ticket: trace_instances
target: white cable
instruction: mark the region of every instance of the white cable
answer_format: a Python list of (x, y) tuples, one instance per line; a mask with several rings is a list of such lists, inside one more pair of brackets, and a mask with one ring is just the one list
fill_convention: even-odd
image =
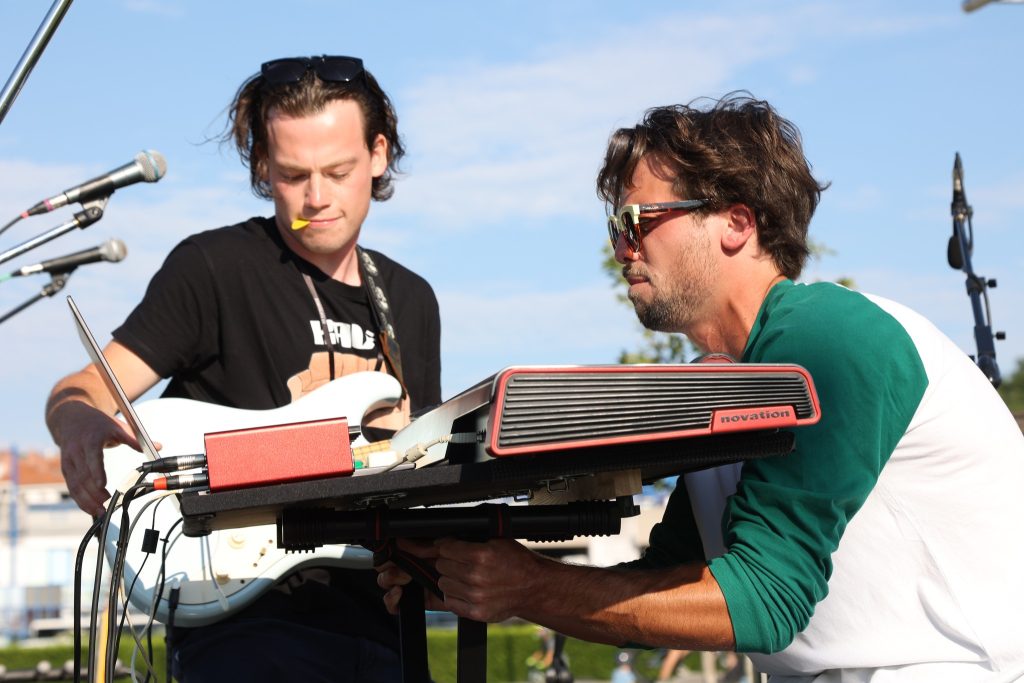
[(230, 604), (227, 597), (222, 588), (217, 580), (213, 564), (212, 550), (209, 545), (209, 540), (210, 536), (207, 535), (202, 538), (202, 546), (205, 550), (207, 556), (209, 560), (210, 576), (210, 580), (217, 594), (217, 600), (223, 612), (227, 613), (230, 609)]
[(417, 443), (405, 451), (401, 456), (399, 460), (383, 469), (381, 473), (390, 471), (402, 464), (408, 463), (412, 463), (427, 455), (428, 450), (434, 446), (449, 442), (452, 438), (453, 434), (448, 434), (439, 437), (425, 444), (421, 443)]

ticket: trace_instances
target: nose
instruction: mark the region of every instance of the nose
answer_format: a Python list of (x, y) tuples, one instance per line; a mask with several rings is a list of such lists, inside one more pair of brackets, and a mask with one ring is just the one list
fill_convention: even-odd
[(615, 260), (619, 263), (624, 264), (628, 261), (633, 261), (638, 259), (638, 251), (632, 249), (623, 235), (619, 235), (615, 243), (614, 254)]
[(329, 203), (330, 199), (326, 189), (324, 180), (319, 174), (314, 173), (309, 176), (306, 192), (305, 202), (308, 207), (315, 209), (325, 208)]

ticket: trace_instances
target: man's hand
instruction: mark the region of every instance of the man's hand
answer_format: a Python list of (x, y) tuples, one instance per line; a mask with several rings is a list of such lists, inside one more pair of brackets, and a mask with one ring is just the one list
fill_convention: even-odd
[[(629, 642), (684, 649), (730, 650), (735, 647), (731, 618), (723, 594), (705, 562), (691, 562), (661, 569), (626, 570), (565, 564), (533, 552), (513, 540), (492, 540), (482, 544), (443, 538), (432, 545), (399, 541), (399, 549), (433, 563), (440, 576), (438, 586), (445, 596), (443, 602), (428, 592), (425, 601), (426, 609), (451, 611), (462, 617), (492, 623), (516, 616), (575, 638), (619, 646)], [(385, 603), (389, 611), (396, 615), (403, 590), (412, 590), (409, 574), (389, 563), (379, 567), (378, 584), (386, 590)]]
[[(113, 418), (117, 407), (96, 366), (90, 365), (58, 381), (50, 395), (46, 407), (46, 422), (54, 441), (60, 449), (62, 471), (71, 496), (83, 511), (95, 515), (104, 512), (104, 502), (109, 496), (105, 489), (106, 479), (103, 463), (103, 448), (124, 444), (141, 451), (140, 445), (121, 423)], [(134, 400), (158, 382), (159, 376), (135, 354), (116, 341), (112, 341), (103, 351), (107, 361), (129, 400)]]
[[(529, 598), (536, 593), (534, 583), (540, 579), (545, 559), (512, 540), (494, 540), (483, 543), (470, 542), (453, 539), (441, 539), (430, 545), (402, 540), (398, 541), (399, 548), (422, 559), (433, 562), (441, 577), (437, 585), (445, 597), (443, 602), (428, 592), (426, 599), (426, 609), (450, 611), (460, 616), (484, 622), (498, 622), (523, 613), (527, 608)], [(411, 580), (409, 575), (391, 563), (378, 568), (378, 584), (387, 591), (384, 600), (389, 611), (396, 615), (403, 589)]]
[(71, 497), (82, 510), (93, 515), (102, 514), (109, 495), (105, 488), (106, 476), (103, 465), (103, 450), (123, 443), (141, 452), (141, 447), (133, 435), (126, 430), (120, 421), (81, 401), (72, 400), (64, 403), (54, 410), (51, 416), (52, 423), (59, 426), (57, 443), (61, 453), (61, 468)]
[[(412, 576), (393, 562), (389, 561), (381, 565), (375, 566), (378, 573), (377, 581), (379, 586), (385, 590), (384, 601), (386, 607), (390, 614), (399, 615), (399, 605), (403, 592), (404, 587), (413, 582)], [(426, 564), (433, 565), (437, 558), (437, 551), (434, 541), (418, 541), (407, 539), (400, 539), (395, 542), (399, 551), (407, 553), (421, 560)], [(423, 588), (425, 595), (425, 605), (426, 609), (438, 611), (448, 611), (442, 602), (431, 592)], [(413, 586), (408, 590), (418, 590), (418, 586)]]

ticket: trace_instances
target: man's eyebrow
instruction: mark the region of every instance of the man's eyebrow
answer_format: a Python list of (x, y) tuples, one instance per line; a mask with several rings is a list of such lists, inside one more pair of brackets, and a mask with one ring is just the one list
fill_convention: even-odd
[[(321, 167), (321, 170), (328, 172), (344, 167), (354, 165), (357, 161), (357, 157), (349, 157), (344, 159), (332, 162)], [(288, 161), (274, 161), (275, 165), (282, 170), (292, 172), (308, 173), (310, 170), (307, 166), (292, 163)]]

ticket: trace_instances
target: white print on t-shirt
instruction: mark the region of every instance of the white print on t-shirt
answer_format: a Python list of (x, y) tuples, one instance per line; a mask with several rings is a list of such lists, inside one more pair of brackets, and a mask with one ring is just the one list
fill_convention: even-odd
[[(359, 324), (336, 322), (327, 318), (326, 323), (330, 336), (330, 341), (333, 346), (348, 349), (370, 350), (375, 347), (375, 340), (373, 332), (369, 330), (364, 331)], [(319, 346), (325, 346), (323, 331), (320, 320), (311, 320), (310, 325), (313, 333), (314, 343)]]

